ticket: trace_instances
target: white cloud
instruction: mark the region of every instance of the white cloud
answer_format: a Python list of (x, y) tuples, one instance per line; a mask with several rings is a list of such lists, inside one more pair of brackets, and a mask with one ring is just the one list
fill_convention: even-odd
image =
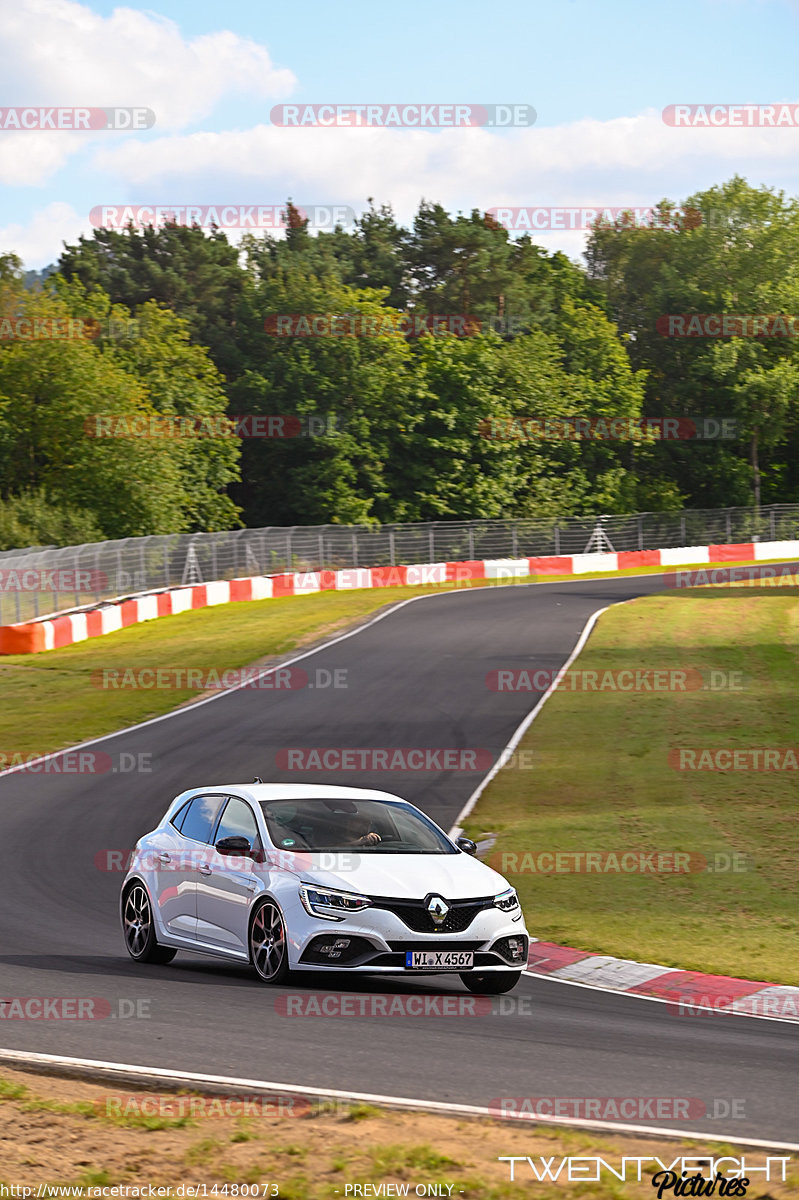
[[(21, 0), (4, 6), (0, 47), (0, 102), (5, 106), (28, 105), (145, 107), (156, 113), (156, 130), (176, 130), (207, 117), (223, 97), (242, 95), (267, 103), (288, 95), (296, 82), (291, 70), (275, 67), (265, 46), (225, 30), (187, 40), (175, 22), (151, 13), (118, 7), (108, 18), (73, 0)], [(91, 139), (113, 140), (130, 136), (120, 133), (83, 134), (0, 132), (0, 179), (7, 183), (41, 183), (61, 166), (70, 153)]]
[(86, 220), (69, 205), (62, 202), (53, 202), (35, 213), (27, 224), (13, 223), (0, 228), (0, 253), (12, 252), (18, 255), (27, 269), (38, 269), (57, 260), (62, 250), (62, 242), (75, 243), (80, 233), (85, 231)]
[(391, 204), (403, 222), (411, 218), (422, 195), (453, 209), (505, 205), (646, 205), (667, 196), (676, 201), (698, 189), (741, 172), (757, 184), (765, 176), (788, 188), (796, 179), (799, 129), (676, 129), (664, 124), (658, 111), (603, 122), (592, 119), (558, 127), (532, 127), (501, 136), (485, 129), (445, 130), (437, 133), (368, 129), (286, 129), (262, 124), (244, 132), (198, 133), (143, 142), (108, 143), (96, 152), (96, 166), (119, 179), (120, 194), (97, 199), (108, 204), (133, 196), (141, 203), (276, 203), (290, 195), (299, 203), (343, 203), (360, 209), (367, 195)]

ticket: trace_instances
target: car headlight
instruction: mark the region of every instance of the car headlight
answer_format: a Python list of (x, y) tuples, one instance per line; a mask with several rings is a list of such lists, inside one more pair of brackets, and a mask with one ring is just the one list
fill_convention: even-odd
[(519, 907), (519, 902), (515, 889), (511, 888), (496, 896), (494, 900), (494, 906), (504, 912), (509, 912), (514, 910)]
[(305, 884), (301, 884), (299, 891), (303, 906), (310, 915), (329, 920), (342, 920), (347, 914), (359, 912), (372, 904), (371, 900), (362, 895)]

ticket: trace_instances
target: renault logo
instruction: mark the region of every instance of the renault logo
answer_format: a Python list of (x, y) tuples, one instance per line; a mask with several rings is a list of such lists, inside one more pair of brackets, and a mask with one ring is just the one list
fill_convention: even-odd
[(427, 898), (426, 908), (432, 919), (435, 924), (440, 925), (444, 923), (450, 911), (450, 905), (441, 897), (437, 895), (432, 895)]

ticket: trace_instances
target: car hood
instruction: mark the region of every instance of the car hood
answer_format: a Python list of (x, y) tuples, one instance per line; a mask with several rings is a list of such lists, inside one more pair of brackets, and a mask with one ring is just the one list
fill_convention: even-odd
[(368, 853), (358, 854), (353, 853), (339, 856), (327, 855), (326, 860), (341, 858), (341, 862), (325, 861), (324, 865), (332, 869), (311, 868), (298, 873), (304, 882), (380, 897), (423, 899), (432, 892), (441, 894), (445, 899), (459, 899), (495, 895), (507, 889), (509, 885), (503, 877), (485, 864), (466, 854), (448, 855), (417, 855)]

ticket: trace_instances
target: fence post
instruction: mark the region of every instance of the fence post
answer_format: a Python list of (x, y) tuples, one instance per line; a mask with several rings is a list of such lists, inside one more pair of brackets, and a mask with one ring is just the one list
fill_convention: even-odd
[(352, 550), (353, 566), (358, 567), (358, 551), (357, 532), (355, 528), (353, 528), (352, 535)]
[(292, 562), (292, 539), (293, 527), (288, 530), (286, 538), (286, 565), (287, 571), (290, 571)]
[(686, 520), (684, 514), (681, 518), (680, 529), (680, 533), (681, 545), (685, 546), (686, 538)]
[(324, 534), (320, 533), (318, 536), (319, 558), (319, 569), (323, 570), (325, 566), (325, 553)]
[(770, 509), (770, 535), (771, 541), (776, 541), (775, 513), (773, 505)]
[(638, 547), (639, 551), (644, 551), (643, 523), (643, 515), (638, 515)]
[(474, 560), (475, 553), (474, 542), (474, 528), (472, 523), (469, 523), (468, 535), (469, 539), (469, 552), (470, 560)]
[(518, 558), (518, 522), (514, 522), (512, 532), (512, 558)]
[(731, 522), (731, 514), (729, 508), (726, 512), (726, 530), (727, 542), (731, 543), (732, 539)]
[(560, 556), (560, 528), (557, 524), (554, 528), (554, 544), (555, 556)]
[(389, 529), (389, 545), (390, 565), (395, 566), (395, 532), (393, 527)]

